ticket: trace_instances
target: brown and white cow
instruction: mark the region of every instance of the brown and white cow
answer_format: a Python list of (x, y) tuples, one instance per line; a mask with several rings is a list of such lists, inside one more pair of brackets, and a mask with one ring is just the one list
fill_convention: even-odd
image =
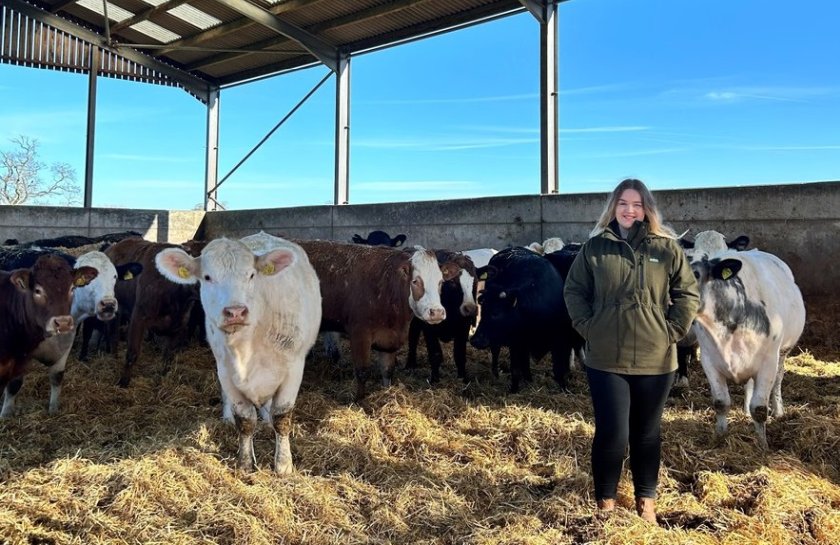
[(32, 353), (43, 340), (50, 336), (70, 333), (74, 328), (74, 320), (70, 314), (74, 288), (86, 285), (97, 276), (97, 271), (91, 267), (84, 266), (74, 270), (66, 260), (56, 255), (46, 255), (39, 258), (32, 267), (0, 273), (0, 390), (4, 389), (9, 382), (22, 376)]
[[(164, 278), (155, 266), (155, 257), (161, 251), (168, 248), (181, 248), (173, 244), (151, 242), (138, 238), (128, 238), (118, 242), (107, 249), (105, 253), (117, 267), (132, 262), (142, 264), (143, 272), (130, 281), (118, 283), (115, 290), (121, 313), (130, 316), (128, 329), (127, 348), (124, 367), (118, 385), (126, 388), (130, 383), (132, 367), (139, 357), (143, 341), (147, 331), (167, 337), (163, 355), (164, 373), (168, 370), (173, 358), (173, 348), (184, 340), (192, 309), (196, 304), (200, 304), (198, 285), (175, 284)], [(111, 334), (116, 342), (118, 331)]]
[[(115, 283), (141, 273), (142, 269), (138, 263), (130, 263), (118, 268), (114, 266), (107, 256), (98, 251), (88, 252), (75, 259), (71, 256), (54, 250), (34, 248), (18, 248), (15, 254), (16, 260), (11, 262), (3, 258), (0, 269), (6, 270), (32, 265), (41, 255), (57, 255), (76, 268), (85, 267), (94, 268), (97, 272), (96, 277), (86, 285), (75, 288), (71, 309), (74, 325), (74, 329), (65, 334), (52, 336), (41, 342), (31, 355), (31, 360), (40, 362), (47, 367), (50, 385), (49, 413), (54, 414), (58, 411), (60, 394), (67, 360), (74, 342), (76, 329), (86, 318), (94, 316), (104, 322), (116, 317), (118, 303), (114, 293)], [(0, 419), (14, 414), (16, 396), (23, 384), (23, 376), (12, 379), (5, 389)], [(10, 267), (10, 263), (19, 263)]]
[(448, 250), (434, 250), (440, 266), (450, 262), (462, 270), (457, 276), (443, 283), (441, 294), (441, 301), (446, 311), (446, 320), (437, 324), (430, 324), (414, 317), (410, 323), (406, 368), (417, 368), (417, 348), (421, 333), (424, 335), (431, 372), (428, 383), (433, 384), (440, 380), (440, 366), (443, 360), (442, 342), (453, 342), (453, 359), (456, 365), (458, 377), (466, 383), (469, 381), (466, 371), (466, 348), (470, 330), (475, 323), (477, 311), (476, 294), (476, 268), (470, 258), (460, 253)]
[(458, 275), (461, 269), (453, 264), (439, 265), (434, 253), (418, 247), (412, 252), (379, 246), (375, 247), (330, 241), (315, 240), (311, 241), (296, 241), (306, 252), (320, 279), (323, 309), (321, 331), (345, 332), (349, 336), (351, 353), (357, 381), (357, 400), (365, 396), (365, 384), (370, 372), (370, 353), (373, 348), (379, 355), (383, 384), (388, 386), (393, 375), (397, 352), (406, 342), (411, 318), (415, 316), (431, 324), (441, 323), (446, 317), (446, 312), (441, 303), (440, 294), (442, 283)]

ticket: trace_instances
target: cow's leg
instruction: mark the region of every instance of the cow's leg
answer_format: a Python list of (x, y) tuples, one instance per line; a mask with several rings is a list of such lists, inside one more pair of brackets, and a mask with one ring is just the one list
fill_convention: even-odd
[(388, 388), (391, 384), (396, 366), (396, 359), (397, 355), (396, 352), (390, 352), (376, 351), (382, 379), (382, 383), (384, 387)]
[(493, 376), (498, 379), (500, 374), (499, 371), (499, 359), (501, 348), (501, 346), (496, 344), (490, 343), (491, 359), (491, 368)]
[(570, 360), (573, 354), (572, 346), (563, 339), (557, 346), (553, 347), (551, 352), (553, 376), (558, 385), (562, 391), (568, 391), (568, 376), (570, 372)]
[(350, 343), (351, 355), (354, 366), (357, 386), (356, 401), (363, 399), (366, 394), (366, 382), (370, 374), (370, 356), (372, 339), (370, 334), (362, 332), (355, 331), (350, 333)]
[(409, 327), (408, 342), (408, 350), (406, 360), (406, 369), (413, 369), (417, 368), (417, 349), (419, 342), (419, 338), (422, 331), (422, 326), (421, 322), (418, 318), (414, 317), (411, 320)]
[(688, 370), (691, 358), (691, 352), (693, 351), (693, 347), (689, 347), (677, 345), (677, 359), (678, 367), (674, 387), (677, 389), (687, 389), (689, 385)]
[(772, 389), (770, 397), (770, 407), (771, 415), (777, 418), (784, 415), (784, 409), (781, 388), (785, 372), (784, 363), (787, 352), (780, 354), (778, 364), (775, 380)]
[(338, 365), (341, 359), (340, 342), (340, 335), (338, 332), (326, 331), (321, 334), (324, 353), (334, 366)]
[(424, 334), (429, 362), (431, 370), (429, 382), (432, 384), (439, 382), (440, 378), (440, 369), (443, 359), (443, 354), (440, 340), (438, 336), (435, 332), (430, 332), (428, 329)]
[(510, 392), (515, 393), (519, 391), (520, 381), (525, 380), (529, 380), (530, 374), (529, 364), (530, 362), (530, 356), (526, 347), (521, 344), (515, 344), (509, 347), (510, 359), (510, 367), (511, 381)]
[(143, 338), (146, 331), (146, 324), (140, 317), (136, 311), (132, 315), (129, 325), (126, 354), (124, 367), (118, 385), (123, 388), (128, 387), (131, 379), (132, 367), (136, 362), (140, 354)]
[(294, 469), (292, 456), (290, 448), (290, 435), (292, 426), (294, 406), (302, 379), (304, 364), (304, 357), (301, 357), (300, 361), (291, 365), (288, 376), (274, 398), (272, 404), (272, 426), (275, 432), (275, 450), (273, 468), (277, 474), (290, 474)]
[(750, 414), (750, 410), (752, 398), (753, 398), (755, 385), (754, 381), (751, 377), (744, 385), (744, 411), (746, 414)]
[(81, 323), (82, 338), (79, 356), (79, 361), (88, 361), (89, 357), (88, 353), (90, 343), (94, 328), (93, 323), (96, 318), (87, 318)]
[(48, 373), (50, 384), (50, 397), (48, 410), (49, 414), (56, 414), (59, 409), (59, 401), (66, 364), (72, 344), (59, 360), (48, 369)]
[(465, 325), (463, 328), (458, 330), (454, 336), (453, 341), (453, 357), (456, 367), (458, 376), (464, 383), (468, 383), (469, 379), (466, 370), (466, 359), (467, 361), (466, 351), (468, 332), (468, 325)]
[[(777, 376), (777, 369), (775, 365), (762, 365), (762, 366), (755, 378), (754, 390), (750, 404), (749, 413), (753, 420), (760, 447), (766, 451), (769, 447), (766, 435), (766, 423), (769, 411), (768, 406), (769, 397)], [(765, 359), (762, 363), (766, 363)]]
[(13, 416), (15, 413), (15, 404), (16, 396), (21, 388), (23, 383), (23, 378), (21, 375), (10, 380), (6, 385), (4, 389), (4, 399), (2, 409), (0, 412), (0, 418), (7, 418)]
[(232, 405), (234, 420), (238, 434), (239, 446), (237, 464), (240, 469), (247, 471), (255, 469), (256, 465), (256, 460), (253, 447), (253, 439), (258, 420), (256, 408), (250, 402), (244, 401), (235, 401)]
[(731, 400), (726, 380), (721, 374), (715, 371), (710, 372), (706, 372), (710, 385), (716, 417), (716, 421), (715, 432), (718, 437), (723, 437), (727, 432), (727, 418), (731, 405)]

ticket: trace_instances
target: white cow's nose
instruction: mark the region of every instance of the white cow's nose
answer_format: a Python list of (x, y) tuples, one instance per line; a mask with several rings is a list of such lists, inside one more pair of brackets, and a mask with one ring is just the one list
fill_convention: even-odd
[(249, 312), (247, 306), (243, 305), (237, 305), (235, 306), (228, 306), (223, 309), (223, 315), (226, 323), (237, 322), (244, 322)]
[(446, 313), (445, 308), (441, 307), (439, 308), (433, 308), (429, 309), (429, 318), (427, 321), (432, 324), (435, 324), (443, 321), (446, 317)]

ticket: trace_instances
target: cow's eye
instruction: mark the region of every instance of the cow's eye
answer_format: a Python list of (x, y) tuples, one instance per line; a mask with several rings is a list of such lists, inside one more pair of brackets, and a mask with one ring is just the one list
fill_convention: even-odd
[(251, 272), (250, 277), (249, 275), (249, 279), (253, 279), (255, 276), (255, 272)]
[(211, 282), (211, 278), (210, 275), (206, 274), (204, 276), (204, 280), (207, 282)]

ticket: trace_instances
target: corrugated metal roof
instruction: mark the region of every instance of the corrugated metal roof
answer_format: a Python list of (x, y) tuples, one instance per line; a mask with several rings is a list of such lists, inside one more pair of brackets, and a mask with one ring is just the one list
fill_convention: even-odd
[[(95, 42), (112, 57), (126, 57), (126, 63), (114, 62), (113, 66), (142, 65), (144, 56), (151, 60), (145, 76), (139, 68), (112, 69), (108, 75), (183, 86), (195, 94), (203, 85), (214, 87), (323, 62), (334, 62), (339, 52), (352, 54), (523, 9), (519, 0), (119, 0), (41, 0), (0, 0), (3, 7), (0, 25), (0, 61), (81, 72), (88, 71), (85, 49)], [(35, 56), (30, 47), (21, 47), (20, 43), (52, 43), (45, 55)], [(71, 53), (73, 36), (82, 43), (80, 52)], [(184, 73), (182, 79), (169, 69)]]

